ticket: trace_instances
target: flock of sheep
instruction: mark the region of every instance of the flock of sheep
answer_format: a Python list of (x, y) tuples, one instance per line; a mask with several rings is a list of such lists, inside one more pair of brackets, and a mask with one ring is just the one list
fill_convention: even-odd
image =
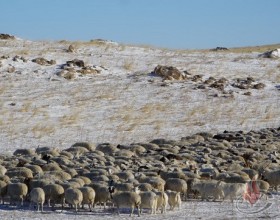
[(241, 132), (226, 132), (215, 135), (208, 133), (201, 133), (183, 138), (179, 141), (160, 139), (156, 139), (148, 143), (136, 143), (128, 145), (114, 145), (106, 143), (96, 145), (83, 142), (75, 144), (67, 149), (61, 150), (49, 147), (39, 147), (35, 149), (17, 149), (12, 156), (0, 155), (0, 197), (3, 203), (20, 205), (29, 202), (30, 207), (35, 206), (42, 211), (45, 202), (54, 209), (59, 207), (63, 209), (67, 204), (77, 212), (86, 205), (91, 212), (96, 205), (117, 207), (118, 214), (120, 208), (131, 208), (131, 216), (137, 207), (139, 217), (144, 208), (152, 214), (165, 213), (168, 209), (173, 210), (181, 207), (181, 203), (190, 199), (216, 200), (221, 201), (228, 200), (232, 202), (245, 194), (255, 179), (259, 190), (265, 195), (269, 191), (277, 190), (277, 186), (280, 185), (279, 148), (280, 129), (264, 129), (260, 131)]

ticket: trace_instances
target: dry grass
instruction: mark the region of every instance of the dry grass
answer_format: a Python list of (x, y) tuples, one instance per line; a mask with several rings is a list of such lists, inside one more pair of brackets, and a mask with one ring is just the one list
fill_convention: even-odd
[(261, 53), (271, 50), (278, 48), (280, 48), (280, 44), (274, 44), (270, 45), (256, 46), (248, 47), (244, 47), (230, 48), (230, 52), (239, 53), (246, 53), (257, 52)]
[(125, 60), (123, 64), (123, 68), (128, 71), (132, 71), (134, 67), (134, 61), (130, 60)]
[(39, 138), (43, 137), (47, 135), (49, 135), (55, 132), (55, 128), (51, 125), (46, 122), (41, 122), (39, 123), (38, 123), (31, 128), (31, 130), (35, 138)]

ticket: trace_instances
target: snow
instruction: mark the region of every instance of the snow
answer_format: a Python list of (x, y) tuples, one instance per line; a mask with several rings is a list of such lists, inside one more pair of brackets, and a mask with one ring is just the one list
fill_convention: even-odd
[[(11, 154), (17, 148), (35, 148), (39, 146), (49, 146), (63, 148), (69, 147), (77, 141), (121, 143), (143, 142), (158, 138), (176, 139), (202, 131), (207, 131), (214, 133), (226, 130), (249, 130), (270, 127), (279, 127), (280, 117), (280, 100), (279, 95), (280, 75), (279, 60), (259, 58), (257, 53), (246, 53), (195, 51), (181, 51), (123, 45), (110, 42), (37, 42), (19, 39), (11, 41), (0, 41), (0, 55), (10, 56), (10, 58), (1, 60), (0, 71), (0, 131), (1, 149), (4, 154)], [(189, 81), (166, 81), (164, 85), (161, 78), (154, 76), (150, 74), (158, 64), (178, 67), (181, 71), (186, 70), (193, 75), (202, 74), (204, 80), (211, 76), (218, 78), (224, 77), (231, 81), (237, 78), (253, 77), (260, 82), (265, 83), (266, 87), (261, 90), (251, 90), (252, 96), (243, 96), (244, 91), (229, 86), (227, 90), (234, 90), (234, 97), (225, 97), (215, 89), (207, 88), (205, 90), (195, 89), (196, 83)], [(165, 215), (152, 216), (145, 214), (145, 219), (234, 219), (279, 218), (279, 199), (273, 202), (273, 207), (266, 211), (252, 215), (241, 213), (229, 203), (203, 202), (184, 202), (181, 211), (170, 211)], [(47, 210), (44, 214), (32, 212), (27, 209), (19, 210), (6, 208), (1, 206), (0, 219), (9, 219), (85, 219), (112, 219), (116, 217), (108, 211), (83, 212), (78, 215), (69, 211), (57, 213)], [(87, 65), (103, 67), (107, 70), (94, 75), (87, 75), (70, 80), (65, 79), (56, 75), (61, 65), (76, 58), (84, 60)], [(56, 60), (57, 64), (52, 66), (41, 66), (30, 61), (38, 57)], [(77, 50), (74, 54), (65, 52), (70, 44), (74, 44)], [(12, 60), (15, 55), (23, 56), (29, 61), (25, 62)], [(7, 68), (11, 65), (15, 67), (15, 73), (8, 73)], [(120, 218), (128, 218), (128, 214), (122, 214)]]
[[(267, 200), (267, 201), (263, 198), (260, 202), (251, 207), (248, 203), (243, 203), (237, 207), (237, 200), (232, 203), (228, 201), (224, 202), (191, 201), (183, 202), (183, 206), (178, 211), (178, 208), (172, 211), (168, 210), (165, 214), (150, 215), (145, 209), (141, 217), (137, 217), (136, 209), (133, 216), (129, 218), (129, 209), (121, 209), (121, 213), (119, 217), (113, 208), (109, 208), (103, 209), (98, 207), (94, 208), (93, 213), (86, 210), (79, 211), (77, 215), (73, 210), (61, 210), (60, 208), (53, 211), (46, 207), (42, 213), (26, 207), (19, 209), (15, 207), (7, 208), (0, 205), (0, 219), (20, 219), (24, 220), (33, 219), (51, 219), (56, 220), (67, 219), (71, 220), (82, 219), (86, 220), (95, 219), (108, 219), (108, 220), (117, 218), (120, 219), (145, 219), (149, 220), (160, 219), (222, 219), (261, 219), (265, 218), (274, 219), (280, 218), (279, 212), (280, 208), (279, 196), (273, 196), (275, 197)], [(267, 207), (263, 211), (257, 212), (263, 209), (263, 207)]]

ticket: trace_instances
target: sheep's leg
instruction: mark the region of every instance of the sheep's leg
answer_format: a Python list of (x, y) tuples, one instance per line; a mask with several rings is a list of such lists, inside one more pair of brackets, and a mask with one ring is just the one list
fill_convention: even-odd
[(117, 206), (117, 211), (118, 215), (120, 215), (119, 208), (118, 204)]
[(38, 201), (37, 203), (37, 212), (39, 212), (40, 207), (40, 203)]
[(29, 207), (30, 211), (32, 206), (32, 201), (30, 201)]
[(43, 202), (41, 202), (41, 212), (43, 212)]
[(140, 209), (139, 205), (137, 207), (138, 217), (140, 217), (140, 210), (139, 207)]
[(50, 204), (50, 199), (48, 199), (48, 207), (52, 206)]
[(133, 207), (132, 205), (131, 210), (130, 216), (132, 216), (132, 215), (134, 211), (134, 205)]

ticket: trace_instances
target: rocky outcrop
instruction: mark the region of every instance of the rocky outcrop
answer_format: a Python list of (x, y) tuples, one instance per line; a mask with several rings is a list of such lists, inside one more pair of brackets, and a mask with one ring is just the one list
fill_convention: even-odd
[(15, 36), (14, 36), (7, 34), (2, 34), (4, 33), (0, 34), (0, 40), (11, 40), (15, 39)]
[(275, 50), (271, 50), (259, 55), (259, 57), (268, 58), (280, 58), (280, 49), (273, 49)]
[(56, 61), (54, 60), (48, 60), (44, 58), (40, 57), (41, 58), (36, 58), (31, 61), (40, 65), (46, 66), (55, 65), (56, 63)]

